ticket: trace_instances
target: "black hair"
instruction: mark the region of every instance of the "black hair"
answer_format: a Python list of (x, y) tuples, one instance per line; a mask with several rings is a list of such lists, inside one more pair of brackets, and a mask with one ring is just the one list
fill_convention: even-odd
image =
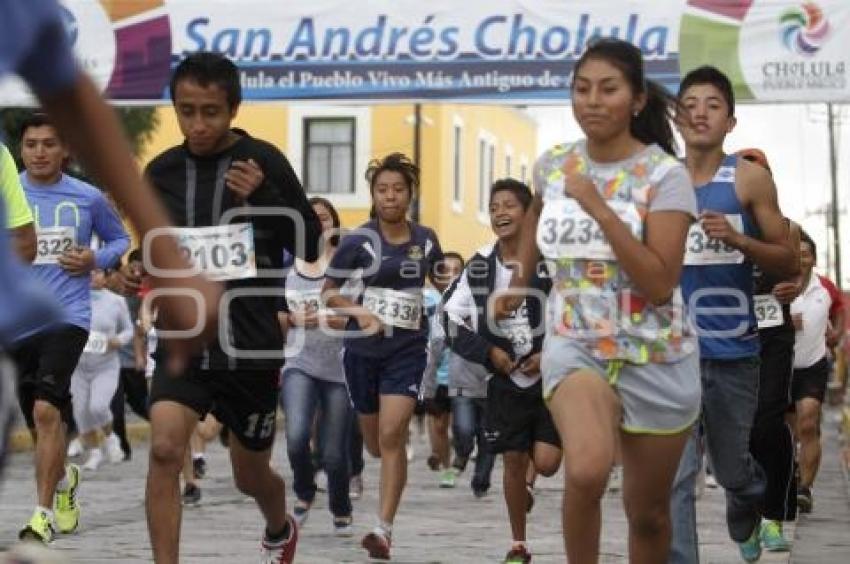
[(801, 243), (805, 243), (809, 245), (811, 249), (815, 265), (817, 262), (817, 247), (815, 243), (809, 235), (808, 233), (801, 229), (800, 232), (800, 239)]
[(728, 115), (731, 117), (735, 115), (735, 101), (734, 92), (729, 78), (721, 71), (713, 66), (705, 65), (689, 71), (682, 80), (679, 89), (678, 98), (681, 99), (685, 92), (691, 87), (697, 85), (703, 85), (707, 84), (715, 87), (721, 94), (727, 104), (728, 110)]
[(22, 120), (19, 131), (19, 138), (22, 140), (28, 128), (48, 126), (54, 129), (59, 140), (64, 144), (64, 139), (52, 120), (46, 113), (40, 112), (32, 112)]
[(465, 265), (465, 261), (461, 254), (455, 251), (447, 251), (443, 253), (443, 260), (450, 259), (455, 259), (459, 261), (462, 269)]
[[(328, 199), (321, 197), (310, 197), (308, 203), (312, 206), (317, 205), (317, 204), (325, 208), (330, 215), (332, 220), (333, 227), (338, 230), (341, 226), (341, 222), (337, 211), (333, 205)], [(330, 244), (335, 247), (339, 245), (340, 235), (337, 231), (329, 240)]]
[(528, 209), (533, 199), (532, 193), (528, 185), (513, 178), (505, 178), (495, 181), (491, 188), (490, 193), (489, 202), (491, 202), (495, 194), (502, 191), (513, 193), (522, 206), (524, 210)]
[(393, 171), (401, 174), (407, 184), (409, 191), (412, 200), (419, 184), (420, 174), (420, 168), (405, 155), (399, 152), (395, 152), (388, 155), (382, 159), (373, 159), (369, 164), (365, 176), (370, 185), (370, 191), (374, 189), (375, 184), (380, 173), (387, 171)]
[(575, 65), (572, 88), (575, 84), (575, 78), (582, 66), (590, 60), (604, 60), (621, 71), (629, 84), (635, 96), (642, 94), (646, 94), (646, 104), (640, 112), (633, 116), (630, 125), (630, 133), (636, 139), (646, 144), (657, 143), (667, 154), (676, 155), (676, 143), (671, 123), (678, 108), (678, 101), (660, 85), (650, 80), (646, 79), (641, 51), (631, 43), (613, 38), (600, 38), (591, 42)]
[(203, 87), (207, 87), (213, 84), (217, 85), (225, 92), (228, 103), (231, 110), (235, 109), (242, 101), (241, 87), (238, 69), (234, 63), (224, 56), (218, 53), (208, 52), (196, 52), (188, 56), (180, 62), (173, 72), (170, 83), (170, 94), (172, 102), (175, 102), (177, 84), (182, 81), (192, 81)]
[(132, 250), (131, 250), (126, 259), (126, 263), (128, 264), (135, 261), (141, 262), (143, 258), (141, 249), (137, 248)]

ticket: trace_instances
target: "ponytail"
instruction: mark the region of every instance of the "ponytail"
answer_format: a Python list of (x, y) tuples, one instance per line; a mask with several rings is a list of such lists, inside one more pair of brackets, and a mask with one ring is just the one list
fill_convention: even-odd
[(655, 81), (645, 80), (644, 85), (646, 96), (646, 103), (642, 110), (631, 119), (630, 130), (633, 137), (646, 144), (657, 143), (665, 152), (676, 157), (676, 142), (671, 124), (671, 120), (675, 118), (675, 109), (679, 102)]

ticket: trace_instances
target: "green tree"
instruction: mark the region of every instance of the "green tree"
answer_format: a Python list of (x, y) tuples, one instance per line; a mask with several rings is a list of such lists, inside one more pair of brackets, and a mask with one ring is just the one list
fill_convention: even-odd
[[(151, 140), (159, 124), (158, 115), (153, 107), (134, 107), (132, 108), (116, 108), (116, 112), (124, 128), (134, 154), (138, 157), (146, 142)], [(3, 129), (0, 133), (0, 139), (5, 143), (20, 166), (20, 127), (24, 120), (32, 111), (31, 109), (16, 108), (0, 109), (0, 125)]]

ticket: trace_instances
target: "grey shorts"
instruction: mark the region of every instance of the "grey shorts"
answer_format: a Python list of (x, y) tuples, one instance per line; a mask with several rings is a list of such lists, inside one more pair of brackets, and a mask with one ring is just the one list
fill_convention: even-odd
[(598, 360), (578, 341), (555, 335), (547, 334), (544, 343), (541, 360), (544, 399), (549, 400), (560, 383), (578, 370), (591, 370), (610, 382), (621, 401), (623, 412), (621, 428), (628, 433), (653, 434), (675, 434), (685, 430), (697, 420), (700, 411), (701, 392), (699, 356), (696, 352), (675, 363), (665, 364), (652, 363), (643, 365), (625, 363), (619, 370), (615, 379), (609, 378), (608, 362)]

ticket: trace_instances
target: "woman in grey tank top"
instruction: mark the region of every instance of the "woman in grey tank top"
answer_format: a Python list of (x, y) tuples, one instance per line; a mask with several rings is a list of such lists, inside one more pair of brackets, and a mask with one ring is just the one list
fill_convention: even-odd
[(279, 317), (286, 339), (285, 357), (286, 361), (282, 374), (281, 404), (286, 418), (285, 428), (289, 461), (294, 475), (293, 486), (297, 498), (293, 512), (300, 528), (305, 524), (317, 491), (314, 465), (310, 447), (313, 424), (317, 419), (317, 450), (328, 481), (329, 508), (333, 516), (333, 527), (338, 536), (351, 536), (352, 509), (349, 494), (350, 473), (348, 456), (351, 428), (355, 421), (344, 379), (342, 363), (342, 333), (347, 319), (335, 314), (321, 305), (320, 293), (325, 279), (325, 270), (338, 245), (340, 221), (336, 211), (330, 202), (322, 198), (313, 198), (309, 201), (323, 225), (324, 251), (316, 262), (310, 264), (296, 258), (285, 279), (286, 295)]

